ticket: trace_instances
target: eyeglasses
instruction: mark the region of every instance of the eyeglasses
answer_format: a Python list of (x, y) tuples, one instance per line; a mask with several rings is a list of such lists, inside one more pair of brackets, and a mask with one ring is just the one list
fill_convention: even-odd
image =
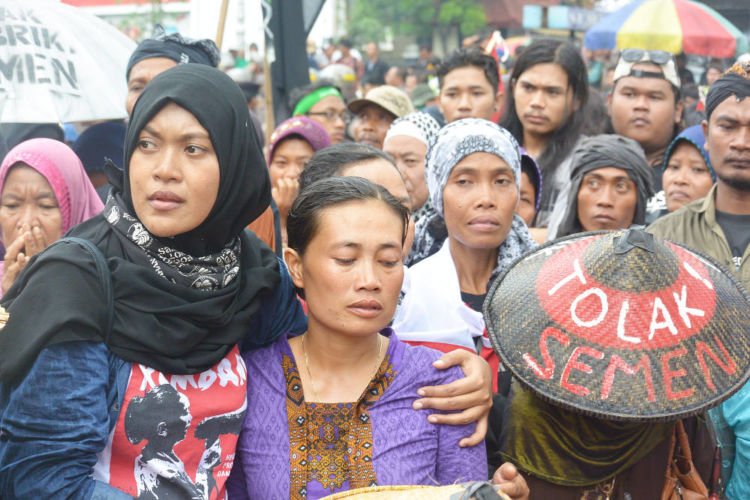
[(626, 49), (621, 52), (621, 59), (629, 63), (650, 61), (658, 65), (664, 65), (672, 60), (672, 55), (668, 52), (660, 50), (628, 49)]
[(309, 116), (321, 116), (325, 118), (328, 122), (334, 122), (337, 118), (341, 119), (345, 123), (349, 123), (352, 119), (352, 115), (348, 110), (339, 112), (332, 110), (326, 110), (328, 111), (316, 112), (307, 112), (306, 115)]

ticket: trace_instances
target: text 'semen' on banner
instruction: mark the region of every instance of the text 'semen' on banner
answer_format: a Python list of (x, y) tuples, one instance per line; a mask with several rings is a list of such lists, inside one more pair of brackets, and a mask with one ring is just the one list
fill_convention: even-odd
[(493, 345), (504, 363), (518, 379), (544, 399), (591, 416), (620, 420), (672, 420), (703, 411), (727, 398), (747, 381), (750, 359), (750, 304), (747, 293), (738, 282), (711, 260), (684, 247), (658, 239), (640, 230), (600, 233), (583, 233), (543, 246), (517, 262), (492, 285), (484, 312)]
[(79, 77), (76, 66), (77, 51), (73, 41), (67, 40), (64, 33), (44, 22), (38, 13), (31, 9), (17, 6), (0, 6), (0, 91), (10, 92), (20, 84), (27, 84), (45, 86), (58, 92), (73, 95), (80, 95)]

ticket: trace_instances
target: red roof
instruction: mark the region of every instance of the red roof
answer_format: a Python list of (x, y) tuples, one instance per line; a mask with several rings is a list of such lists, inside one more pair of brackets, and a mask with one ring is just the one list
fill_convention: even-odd
[(523, 18), (523, 5), (555, 6), (560, 4), (560, 0), (482, 0), (484, 6), (486, 18), (489, 25), (501, 28), (521, 27)]

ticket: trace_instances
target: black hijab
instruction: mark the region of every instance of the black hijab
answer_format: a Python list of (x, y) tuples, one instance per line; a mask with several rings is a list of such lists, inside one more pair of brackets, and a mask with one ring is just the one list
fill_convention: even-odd
[[(181, 65), (164, 72), (152, 80), (137, 101), (131, 117), (125, 140), (124, 164), (128, 165), (142, 129), (166, 104), (173, 102), (191, 112), (209, 133), (221, 167), (221, 177), (217, 202), (207, 218), (199, 227), (172, 240), (170, 246), (195, 256), (216, 252), (245, 227), (263, 213), (270, 203), (271, 195), (268, 171), (242, 92), (233, 80), (219, 71), (204, 65)], [(129, 211), (133, 212), (129, 180), (126, 169), (121, 188), (123, 202)]]
[[(129, 362), (137, 362), (169, 374), (194, 374), (212, 367), (248, 334), (252, 317), (258, 312), (263, 298), (279, 284), (278, 263), (272, 251), (243, 228), (266, 209), (271, 199), (267, 169), (241, 90), (226, 74), (207, 66), (185, 65), (170, 69), (153, 79), (137, 102), (126, 136), (124, 173), (104, 213), (72, 229), (67, 235), (91, 240), (105, 256), (111, 276), (114, 295), (114, 325), (108, 333), (106, 325), (107, 307), (92, 257), (76, 244), (55, 244), (33, 259), (2, 300), (11, 315), (0, 337), (0, 380), (13, 380), (26, 373), (44, 346), (67, 341), (106, 342), (109, 350)], [(139, 224), (132, 206), (129, 178), (130, 159), (141, 129), (167, 104), (173, 102), (191, 112), (209, 133), (218, 158), (221, 179), (217, 199), (206, 220), (195, 229), (174, 238), (157, 239), (145, 231), (148, 246), (124, 230), (112, 212), (132, 218), (133, 224)], [(215, 287), (197, 287), (184, 279), (192, 271), (181, 265), (186, 261), (194, 270), (218, 262), (233, 271), (220, 274), (225, 279)], [(164, 249), (180, 257), (179, 262), (161, 257)], [(237, 259), (235, 264), (225, 265), (227, 256)]]
[(578, 218), (577, 205), (577, 196), (584, 176), (591, 171), (606, 167), (615, 167), (626, 171), (629, 178), (636, 184), (637, 200), (633, 224), (644, 224), (648, 199), (655, 194), (652, 183), (652, 174), (641, 146), (634, 140), (614, 134), (603, 134), (584, 139), (574, 151), (572, 160), (571, 183), (566, 211), (557, 233), (557, 238), (584, 231)]

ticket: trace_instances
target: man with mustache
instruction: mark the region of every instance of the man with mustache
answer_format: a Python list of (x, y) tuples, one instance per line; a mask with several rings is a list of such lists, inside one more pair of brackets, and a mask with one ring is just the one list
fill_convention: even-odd
[(707, 97), (706, 106), (707, 119), (702, 124), (706, 138), (706, 149), (717, 177), (717, 182), (705, 198), (694, 202), (658, 220), (649, 227), (649, 231), (657, 235), (687, 244), (715, 258), (733, 272), (745, 287), (750, 287), (750, 250), (748, 246), (750, 242), (750, 98), (750, 63), (744, 66), (736, 65), (711, 88)]
[(364, 98), (355, 100), (349, 103), (348, 108), (355, 116), (352, 127), (355, 142), (366, 144), (382, 150), (385, 137), (389, 127), (394, 120), (414, 111), (414, 108), (407, 94), (398, 88), (386, 84), (369, 90)]
[[(656, 221), (648, 230), (658, 236), (688, 245), (716, 259), (734, 274), (747, 289), (750, 285), (750, 63), (735, 65), (711, 87), (706, 99), (706, 119), (702, 124), (706, 138), (706, 147), (718, 181), (704, 199), (698, 200)], [(750, 383), (720, 406), (709, 412), (722, 452), (722, 475), (725, 481), (727, 498), (748, 498), (750, 494)]]

